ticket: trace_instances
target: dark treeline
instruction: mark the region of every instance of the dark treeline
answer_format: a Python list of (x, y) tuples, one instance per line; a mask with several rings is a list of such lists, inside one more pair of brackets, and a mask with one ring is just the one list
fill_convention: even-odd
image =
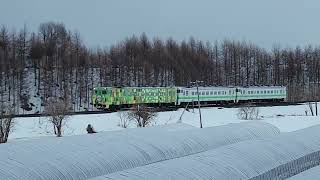
[(64, 24), (49, 22), (40, 25), (38, 32), (29, 32), (26, 27), (18, 31), (10, 30), (4, 26), (0, 26), (0, 84), (1, 102), (13, 104), (16, 108), (16, 113), (21, 113), (25, 110), (32, 112), (41, 112), (48, 98), (55, 97), (67, 100), (75, 111), (92, 109), (90, 98), (93, 87), (98, 86), (185, 86), (195, 80), (203, 80), (205, 85), (224, 86), (260, 86), (281, 85), (288, 86), (288, 101), (314, 100), (317, 96), (320, 78), (320, 48), (312, 46), (291, 48), (285, 48), (275, 47), (271, 50), (266, 50), (252, 43), (228, 40), (213, 43), (196, 40), (192, 37), (187, 41), (178, 42), (172, 39), (163, 40), (158, 38), (150, 39), (144, 34), (127, 38), (121, 42), (105, 49), (89, 49), (82, 41), (78, 32), (72, 32), (66, 29)]

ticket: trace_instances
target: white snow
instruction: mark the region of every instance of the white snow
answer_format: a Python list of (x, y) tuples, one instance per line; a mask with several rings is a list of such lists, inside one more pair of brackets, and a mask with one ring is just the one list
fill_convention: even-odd
[[(260, 121), (269, 123), (279, 128), (281, 132), (289, 132), (319, 124), (320, 124), (320, 118), (316, 116), (311, 116), (309, 112), (307, 117), (304, 110), (308, 110), (307, 105), (297, 105), (295, 106), (286, 106), (260, 107), (259, 109), (261, 117)], [(124, 129), (119, 126), (119, 118), (118, 113), (109, 113), (105, 114), (77, 115), (69, 117), (65, 128), (64, 129), (64, 136), (85, 134), (86, 132), (85, 127), (90, 123), (98, 132), (119, 130)], [(47, 122), (47, 117), (36, 117), (34, 118), (16, 118), (16, 125), (13, 131), (9, 138), (11, 142), (13, 140), (35, 138), (43, 136), (53, 136), (53, 128), (51, 124)], [(237, 123), (246, 122), (249, 120), (240, 120), (237, 116), (238, 108), (224, 108), (220, 109), (216, 107), (212, 108), (201, 108), (203, 127), (219, 126), (231, 123)], [(183, 112), (183, 108), (176, 111), (160, 112), (153, 125), (173, 124), (178, 122), (180, 117)], [(198, 109), (190, 109), (189, 112), (185, 111), (182, 117), (182, 122), (196, 127), (200, 127)], [(131, 123), (130, 128), (135, 127), (135, 125)]]
[(112, 179), (133, 180), (150, 179), (154, 180), (171, 179), (182, 179), (186, 180), (201, 179), (217, 179), (221, 180), (226, 179), (285, 179), (305, 170), (318, 164), (318, 160), (320, 156), (320, 136), (318, 132), (320, 131), (320, 126), (315, 126), (305, 129), (288, 133), (284, 133), (269, 139), (258, 139), (247, 141), (242, 141), (237, 143), (224, 146), (196, 154), (192, 155), (155, 163), (144, 166), (109, 174), (101, 177), (93, 178), (95, 180)]
[(248, 122), (246, 123), (236, 123), (224, 126), (204, 128), (191, 128), (183, 123), (157, 127), (137, 129), (137, 128), (126, 131), (104, 132), (88, 135), (71, 136), (62, 138), (44, 138), (20, 142), (14, 142), (0, 145), (0, 175), (1, 179), (21, 179), (25, 180), (32, 179), (76, 179), (80, 180), (99, 176), (158, 162), (190, 155), (206, 151), (226, 145), (242, 141), (249, 140), (275, 137), (280, 133), (277, 128), (267, 123), (255, 122)]
[(291, 180), (314, 180), (320, 177), (320, 166), (317, 166), (315, 167), (300, 173), (290, 178), (287, 179)]

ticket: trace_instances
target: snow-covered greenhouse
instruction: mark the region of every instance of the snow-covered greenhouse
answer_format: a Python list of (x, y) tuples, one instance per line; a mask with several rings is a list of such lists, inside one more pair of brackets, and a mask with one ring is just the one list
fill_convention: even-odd
[(94, 178), (91, 180), (116, 179), (126, 179), (135, 180), (150, 179), (154, 180), (173, 179), (182, 179), (186, 180), (190, 179), (215, 179), (219, 180), (228, 179), (249, 179), (253, 180), (272, 179), (285, 179), (295, 175), (313, 167), (318, 166), (320, 162), (320, 126), (316, 126), (305, 129), (288, 133), (284, 133), (276, 137), (259, 140), (244, 141), (214, 149), (204, 152), (188, 156), (152, 164), (144, 166), (109, 174), (104, 176)]
[[(214, 160), (218, 157), (211, 157), (211, 153), (215, 154), (222, 151), (220, 150), (208, 151), (222, 146), (247, 140), (249, 140), (275, 137), (280, 134), (278, 129), (270, 124), (259, 122), (248, 122), (201, 129), (180, 125), (169, 126), (114, 132), (110, 132), (59, 138), (45, 138), (21, 142), (13, 142), (1, 145), (0, 152), (0, 179), (7, 180), (7, 179), (40, 180), (61, 179), (66, 180), (70, 179), (77, 180), (92, 178), (122, 171), (127, 170), (118, 174), (113, 174), (110, 176), (115, 178), (122, 175), (121, 173), (133, 173), (133, 178), (147, 177), (152, 175), (154, 170), (155, 177), (161, 178), (160, 175), (166, 173), (171, 176), (175, 169), (181, 171), (188, 161), (192, 161), (192, 169), (185, 167), (189, 172), (184, 172), (190, 177), (194, 177), (189, 174), (197, 174), (197, 169), (207, 162), (206, 158)], [(260, 141), (248, 142), (232, 146), (228, 146), (226, 153), (222, 152), (219, 158), (229, 158), (234, 159), (236, 149), (244, 150), (253, 156), (256, 148), (258, 150), (268, 147)], [(149, 170), (142, 173), (140, 177), (129, 170), (137, 167), (146, 168), (148, 164), (152, 164)], [(243, 154), (243, 158), (237, 156), (235, 160), (235, 166), (245, 161)], [(312, 140), (320, 140), (314, 138), (309, 139), (305, 144), (306, 148), (314, 149), (310, 144)], [(169, 173), (163, 166), (168, 163), (173, 170)], [(208, 162), (207, 166), (219, 166), (219, 161), (210, 163)], [(250, 167), (250, 162), (248, 158), (247, 164), (242, 167)], [(297, 155), (301, 154), (301, 148), (297, 148)], [(281, 142), (286, 140), (284, 137), (276, 142)], [(203, 161), (199, 161), (202, 157), (206, 157)], [(265, 162), (259, 168), (265, 167)], [(205, 167), (201, 171), (205, 173)], [(181, 159), (179, 157), (189, 156)], [(233, 163), (227, 166), (232, 167)], [(169, 159), (179, 158), (174, 160)]]

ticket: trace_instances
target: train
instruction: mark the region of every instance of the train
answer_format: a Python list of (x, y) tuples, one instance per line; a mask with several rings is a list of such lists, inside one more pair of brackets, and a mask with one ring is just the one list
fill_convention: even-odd
[(131, 107), (135, 105), (157, 106), (159, 107), (168, 106), (183, 107), (191, 103), (197, 103), (209, 105), (212, 104), (234, 104), (250, 102), (282, 102), (286, 101), (287, 94), (287, 90), (285, 86), (254, 86), (250, 87), (96, 87), (93, 89), (92, 100), (94, 106), (98, 109), (117, 109)]

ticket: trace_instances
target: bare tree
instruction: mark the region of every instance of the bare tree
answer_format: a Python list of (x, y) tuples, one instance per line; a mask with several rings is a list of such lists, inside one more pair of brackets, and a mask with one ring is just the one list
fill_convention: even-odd
[(246, 120), (250, 120), (259, 119), (259, 108), (253, 106), (249, 104), (247, 104), (239, 108), (238, 109), (238, 114), (237, 114), (239, 119)]
[(146, 127), (151, 125), (151, 124), (157, 116), (157, 113), (149, 108), (144, 106), (138, 105), (131, 110), (133, 111), (128, 112), (128, 116), (130, 120), (135, 122), (138, 128), (139, 127)]
[(314, 116), (313, 103), (312, 102), (308, 102), (308, 106), (310, 110), (312, 116)]
[(130, 123), (130, 119), (129, 114), (131, 113), (127, 112), (125, 112), (121, 111), (123, 112), (118, 112), (119, 120), (120, 118), (118, 126), (123, 127), (121, 128), (126, 128), (128, 127)]
[(45, 114), (49, 116), (48, 120), (54, 127), (54, 132), (57, 137), (61, 137), (62, 135), (62, 130), (65, 125), (68, 118), (67, 113), (69, 112), (70, 108), (69, 104), (65, 101), (61, 99), (49, 98), (44, 110)]
[(2, 103), (0, 110), (1, 110), (0, 115), (0, 144), (2, 143), (6, 143), (8, 139), (10, 133), (11, 133), (15, 123), (13, 117), (14, 113), (13, 109), (15, 109), (11, 106), (6, 106)]

